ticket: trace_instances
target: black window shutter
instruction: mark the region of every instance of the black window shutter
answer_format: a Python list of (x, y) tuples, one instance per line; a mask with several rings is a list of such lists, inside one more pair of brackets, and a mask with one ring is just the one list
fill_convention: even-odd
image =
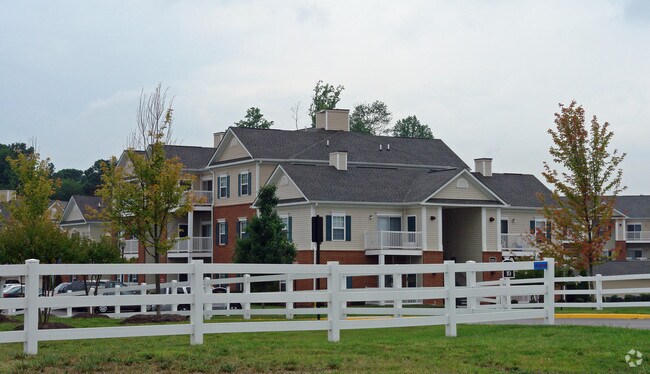
[(221, 197), (221, 178), (219, 177), (217, 177), (217, 198), (220, 199)]
[(229, 223), (225, 222), (224, 223), (225, 239), (223, 244), (228, 244), (228, 224)]
[(237, 239), (240, 238), (241, 228), (241, 221), (238, 221), (236, 225), (236, 237)]
[(288, 241), (291, 242), (292, 242), (292, 217), (288, 217), (287, 231), (288, 235)]
[(547, 232), (546, 233), (547, 239), (551, 240), (551, 222), (547, 222), (546, 228)]
[(532, 220), (530, 222), (530, 230), (531, 234), (536, 234), (535, 226), (535, 222), (536, 221)]
[(241, 185), (242, 183), (241, 178), (241, 174), (238, 174), (238, 196), (241, 196)]
[(326, 241), (331, 241), (332, 239), (332, 232), (331, 234), (332, 228), (332, 216), (330, 215), (326, 215)]
[(345, 240), (347, 241), (351, 241), (351, 216), (345, 216), (346, 237)]
[(226, 197), (230, 198), (230, 176), (228, 175), (226, 179), (228, 180), (226, 182), (227, 186), (227, 190)]
[(248, 172), (248, 195), (251, 195), (252, 185), (251, 172)]

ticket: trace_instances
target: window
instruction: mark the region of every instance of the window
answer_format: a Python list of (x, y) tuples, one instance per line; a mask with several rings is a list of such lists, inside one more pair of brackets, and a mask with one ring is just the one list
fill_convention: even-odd
[(225, 198), (229, 197), (229, 176), (227, 175), (222, 175), (218, 177), (218, 198)]
[(237, 237), (239, 238), (243, 238), (248, 236), (246, 230), (247, 232), (248, 220), (244, 218), (240, 218), (238, 222), (237, 223)]
[(227, 243), (227, 223), (224, 221), (219, 221), (218, 224), (218, 240), (219, 240), (218, 244), (221, 245), (226, 245)]
[(280, 218), (283, 224), (282, 232), (284, 233), (287, 238), (289, 242), (292, 242), (292, 219), (290, 216), (286, 215), (281, 215)]
[(332, 214), (332, 240), (337, 241), (341, 241), (345, 240), (345, 215)]
[(205, 191), (212, 191), (213, 187), (213, 183), (212, 179), (205, 179), (207, 180), (202, 180), (201, 185), (202, 190)]
[(630, 249), (628, 249), (627, 252), (627, 259), (633, 260), (637, 260), (641, 258), (642, 256), (642, 250)]
[(239, 181), (239, 196), (244, 196), (249, 195), (251, 194), (250, 187), (250, 173), (246, 171), (247, 172), (241, 172), (238, 177)]
[(459, 178), (461, 179), (458, 179), (456, 184), (456, 188), (463, 189), (467, 189), (468, 187), (468, 181), (463, 178)]

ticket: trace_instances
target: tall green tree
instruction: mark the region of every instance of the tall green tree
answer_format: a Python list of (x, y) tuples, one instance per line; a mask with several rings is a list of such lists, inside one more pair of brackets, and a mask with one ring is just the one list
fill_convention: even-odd
[(434, 137), (431, 130), (429, 126), (420, 122), (415, 115), (398, 120), (396, 124), (392, 130), (393, 136), (398, 137), (421, 138), (429, 139), (433, 139)]
[(288, 239), (285, 226), (275, 209), (278, 203), (278, 199), (275, 194), (276, 190), (276, 186), (272, 185), (268, 185), (261, 188), (257, 197), (256, 204), (259, 209), (259, 216), (254, 216), (248, 225), (245, 237), (237, 240), (234, 254), (233, 261), (239, 263), (264, 263), (287, 264), (291, 263), (295, 260), (296, 254), (296, 248)]
[(92, 166), (84, 171), (83, 175), (82, 186), (84, 195), (95, 195), (96, 190), (101, 186), (101, 177), (103, 173), (102, 164), (107, 164), (111, 161), (107, 159), (99, 159), (94, 162)]
[[(165, 153), (165, 145), (171, 141), (172, 111), (172, 104), (167, 102), (166, 91), (162, 92), (160, 83), (150, 95), (142, 94), (138, 111), (138, 126), (131, 138), (132, 148), (127, 149), (124, 154), (128, 162), (127, 167), (117, 166), (115, 157), (109, 164), (104, 166), (102, 178), (103, 183), (96, 195), (102, 196), (103, 210), (97, 214), (111, 222), (113, 230), (138, 239), (149, 255), (153, 257), (155, 263), (159, 263), (162, 257), (179, 240), (178, 233), (170, 229), (173, 217), (187, 214), (192, 208), (193, 196), (185, 194), (186, 188), (180, 181), (191, 180), (190, 176), (183, 173), (183, 166), (177, 157), (168, 158)], [(155, 276), (156, 292), (160, 294), (160, 276)], [(145, 151), (137, 151), (133, 148), (138, 148)]]
[(547, 202), (542, 195), (538, 196), (544, 205), (543, 214), (552, 223), (551, 240), (546, 240), (546, 234), (538, 229), (536, 241), (542, 255), (554, 257), (560, 264), (566, 264), (577, 270), (586, 270), (593, 275), (593, 266), (602, 260), (604, 247), (610, 239), (614, 224), (612, 217), (616, 196), (626, 188), (621, 185), (622, 169), (618, 167), (625, 157), (625, 153), (621, 154), (615, 149), (610, 151), (610, 142), (614, 134), (609, 128), (609, 123), (600, 124), (594, 115), (589, 124), (585, 123), (585, 110), (573, 100), (569, 106), (560, 105), (560, 112), (555, 114), (555, 127), (548, 130), (554, 142), (549, 151), (554, 165), (544, 162), (544, 170), (542, 174), (547, 182), (553, 186), (552, 200)]
[(238, 127), (250, 128), (267, 129), (274, 125), (274, 121), (269, 121), (265, 119), (259, 108), (255, 107), (250, 107), (247, 111), (244, 119), (234, 123)]
[(0, 144), (0, 189), (15, 189), (18, 185), (18, 178), (9, 163), (8, 159), (15, 159), (20, 153), (27, 155), (34, 153), (34, 147), (29, 147), (24, 143), (14, 143), (12, 144)]
[(312, 127), (315, 127), (316, 123), (316, 113), (322, 110), (329, 109), (335, 109), (340, 99), (341, 92), (344, 90), (344, 86), (340, 85), (338, 86), (334, 86), (327, 83), (324, 84), (322, 80), (319, 80), (316, 85), (313, 91), (312, 102), (309, 108), (308, 112), (312, 122)]
[(364, 133), (376, 135), (382, 135), (388, 133), (388, 127), (392, 119), (392, 115), (384, 102), (377, 100), (370, 104), (364, 103), (355, 106), (350, 117), (350, 130), (354, 132)]

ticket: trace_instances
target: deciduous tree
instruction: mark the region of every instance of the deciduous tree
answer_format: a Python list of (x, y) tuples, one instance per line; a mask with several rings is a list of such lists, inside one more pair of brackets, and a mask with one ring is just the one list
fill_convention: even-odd
[(329, 109), (334, 109), (340, 100), (341, 93), (344, 89), (344, 86), (340, 85), (336, 87), (327, 83), (324, 84), (322, 80), (319, 80), (316, 85), (313, 91), (312, 101), (308, 112), (312, 122), (312, 127), (315, 127), (316, 123), (316, 113), (322, 110)]
[(610, 142), (614, 134), (609, 128), (609, 123), (600, 124), (594, 115), (589, 126), (585, 121), (585, 111), (573, 100), (569, 106), (560, 105), (560, 112), (555, 114), (555, 127), (548, 130), (554, 142), (549, 151), (554, 165), (544, 162), (544, 170), (542, 174), (547, 182), (553, 186), (552, 200), (548, 201), (539, 196), (544, 205), (543, 212), (546, 218), (552, 223), (551, 234), (552, 240), (544, 240), (547, 236), (538, 229), (536, 241), (542, 255), (554, 257), (559, 263), (568, 265), (577, 270), (587, 270), (591, 275), (595, 264), (602, 260), (604, 247), (611, 237), (613, 223), (612, 218), (616, 196), (626, 188), (621, 186), (622, 170), (619, 166), (626, 154), (620, 154), (616, 149), (610, 150)]
[(392, 115), (384, 102), (377, 100), (370, 104), (365, 103), (355, 106), (350, 117), (350, 131), (378, 135), (382, 135), (388, 133), (389, 131), (388, 127), (392, 119)]
[(398, 120), (395, 126), (392, 130), (394, 136), (399, 137), (420, 138), (433, 139), (434, 137), (431, 130), (427, 124), (423, 124), (419, 121), (415, 115)]
[(274, 122), (266, 120), (262, 114), (259, 108), (255, 107), (250, 107), (247, 111), (244, 119), (234, 123), (238, 127), (250, 128), (267, 129), (274, 125)]

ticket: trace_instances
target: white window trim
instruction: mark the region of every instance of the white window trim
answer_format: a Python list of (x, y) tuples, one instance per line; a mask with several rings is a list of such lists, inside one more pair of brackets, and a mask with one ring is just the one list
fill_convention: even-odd
[[(251, 187), (251, 182), (249, 177), (249, 173), (251, 173), (247, 170), (239, 172), (240, 178), (239, 195), (241, 196), (248, 195), (250, 191)], [(242, 189), (244, 185), (243, 180), (243, 176), (245, 175), (247, 179), (246, 185), (249, 191), (245, 194), (243, 193)]]
[(246, 229), (248, 226), (248, 219), (245, 217), (239, 217), (237, 222), (239, 230), (239, 239), (243, 238), (243, 233), (244, 235), (245, 231), (241, 229), (243, 229), (242, 224), (244, 221), (246, 224)]
[[(344, 213), (332, 213), (331, 215), (332, 219), (331, 230), (331, 237), (332, 241), (345, 241), (346, 239), (346, 222), (346, 214)], [(335, 239), (334, 230), (335, 230), (334, 221), (334, 217), (342, 217), (343, 219), (343, 228), (342, 226), (343, 234), (343, 238), (341, 239)], [(340, 230), (342, 229), (337, 227), (336, 230)]]
[[(227, 187), (228, 179), (228, 174), (222, 174), (220, 175), (219, 175), (217, 181), (218, 179), (217, 193), (219, 198), (227, 198), (227, 194), (228, 186)], [(223, 177), (225, 181), (225, 183), (224, 187), (226, 191), (225, 195), (223, 195), (221, 194), (222, 190), (222, 186), (221, 183)]]
[(225, 232), (222, 233), (222, 227), (224, 228), (224, 232), (225, 231), (226, 223), (225, 219), (220, 219), (216, 222), (218, 222), (218, 238), (217, 238), (219, 246), (220, 245), (226, 245), (226, 243), (223, 243), (221, 239), (222, 239), (222, 234), (223, 234), (225, 234), (227, 238), (227, 232)]

